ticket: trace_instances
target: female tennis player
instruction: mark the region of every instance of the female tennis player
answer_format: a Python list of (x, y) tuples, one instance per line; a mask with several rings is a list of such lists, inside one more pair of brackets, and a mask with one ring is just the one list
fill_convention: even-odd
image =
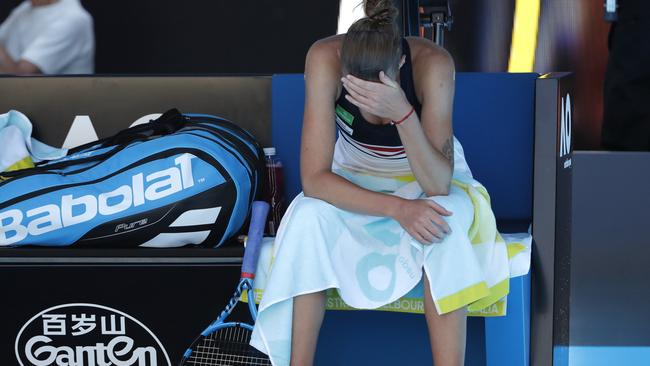
[[(444, 49), (425, 39), (414, 37), (402, 38), (396, 23), (397, 11), (390, 0), (365, 0), (366, 17), (355, 22), (346, 34), (318, 40), (307, 53), (305, 67), (306, 97), (301, 146), (301, 176), (304, 192), (293, 201), (281, 223), (274, 247), (274, 262), (263, 297), (251, 344), (269, 355), (274, 365), (312, 365), (325, 308), (326, 290), (336, 288), (346, 304), (358, 308), (377, 308), (399, 299), (422, 280), (424, 284), (424, 306), (435, 366), (463, 365), (466, 339), (466, 305), (488, 296), (480, 254), (474, 251), (467, 235), (474, 213), (471, 201), (465, 192), (451, 184), (455, 169), (452, 111), (455, 72), (453, 59)], [(463, 157), (456, 156), (456, 171), (469, 172)], [(414, 197), (413, 181), (417, 187)]]

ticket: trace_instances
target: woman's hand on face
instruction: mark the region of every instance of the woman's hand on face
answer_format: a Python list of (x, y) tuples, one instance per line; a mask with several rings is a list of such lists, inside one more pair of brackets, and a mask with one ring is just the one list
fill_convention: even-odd
[(436, 203), (427, 199), (417, 199), (415, 200), (402, 200), (394, 213), (393, 218), (415, 239), (425, 245), (442, 242), (447, 235), (451, 233), (451, 230), (442, 216), (451, 216), (452, 213)]
[(348, 92), (346, 99), (356, 106), (373, 115), (395, 121), (402, 119), (412, 108), (399, 84), (387, 76), (381, 71), (379, 77), (382, 82), (370, 82), (348, 75), (342, 78), (343, 85)]

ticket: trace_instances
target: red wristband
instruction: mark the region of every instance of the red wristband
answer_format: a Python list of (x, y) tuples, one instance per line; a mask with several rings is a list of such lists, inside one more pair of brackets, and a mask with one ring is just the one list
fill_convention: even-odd
[(390, 121), (391, 125), (398, 125), (402, 124), (405, 120), (409, 118), (414, 111), (414, 107), (412, 107), (410, 111), (401, 119), (397, 121)]

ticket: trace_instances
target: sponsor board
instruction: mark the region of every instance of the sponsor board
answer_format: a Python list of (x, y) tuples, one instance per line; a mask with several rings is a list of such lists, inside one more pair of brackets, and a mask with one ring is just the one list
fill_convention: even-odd
[(24, 324), (17, 335), (15, 342), (16, 359), (21, 366), (136, 366), (172, 366), (166, 350), (155, 334), (144, 324), (132, 316), (118, 310), (101, 305), (86, 303), (71, 303), (51, 307), (35, 315)]

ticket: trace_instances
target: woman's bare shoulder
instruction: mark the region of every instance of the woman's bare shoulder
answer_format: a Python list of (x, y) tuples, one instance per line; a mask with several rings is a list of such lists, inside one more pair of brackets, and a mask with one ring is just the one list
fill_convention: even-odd
[(344, 36), (345, 35), (336, 35), (318, 40), (311, 45), (307, 55), (307, 62), (313, 61), (320, 63), (325, 62), (334, 66), (338, 66), (340, 63), (340, 59), (339, 55)]
[(324, 47), (333, 47), (339, 50), (341, 46), (344, 38), (345, 38), (345, 34), (336, 34), (338, 35), (333, 35), (328, 37), (317, 40), (313, 45), (318, 45)]
[(449, 71), (454, 71), (454, 62), (452, 57), (447, 50), (431, 41), (421, 37), (406, 37), (411, 50), (411, 56), (413, 64), (413, 69), (416, 74), (419, 71), (428, 72), (433, 69)]
[(453, 59), (447, 50), (429, 40), (419, 37), (408, 37), (407, 40), (410, 46), (413, 69), (413, 77), (416, 94), (421, 103), (425, 104), (427, 95), (432, 96), (431, 90), (439, 90), (436, 86), (449, 90), (453, 90), (455, 75), (455, 68)]
[(324, 88), (331, 91), (333, 96), (338, 96), (341, 91), (341, 86), (339, 80), (341, 76), (340, 50), (343, 39), (343, 35), (336, 35), (316, 41), (310, 48), (306, 56), (305, 69), (305, 76), (308, 81), (311, 80), (320, 88)]

